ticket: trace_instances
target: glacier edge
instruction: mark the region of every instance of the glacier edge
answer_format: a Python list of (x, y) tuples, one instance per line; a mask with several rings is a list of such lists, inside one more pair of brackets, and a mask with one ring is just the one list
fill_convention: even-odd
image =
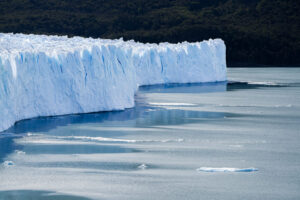
[(0, 132), (7, 129), (19, 120), (42, 116), (47, 116), (117, 110), (122, 110), (134, 106), (134, 95), (140, 85), (171, 83), (213, 82), (226, 80), (226, 48), (224, 42), (220, 39), (191, 43), (186, 42), (175, 44), (166, 43), (154, 44), (144, 44), (132, 41), (96, 39), (77, 37), (35, 35), (15, 34), (0, 34)]

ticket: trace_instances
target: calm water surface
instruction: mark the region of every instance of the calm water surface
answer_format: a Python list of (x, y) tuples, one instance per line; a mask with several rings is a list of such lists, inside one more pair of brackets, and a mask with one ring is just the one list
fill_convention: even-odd
[[(136, 107), (124, 111), (65, 116), (27, 120), (18, 123), (13, 127), (0, 135), (0, 200), (58, 199), (75, 200), (102, 199), (124, 200), (157, 199), (167, 200), (198, 199), (250, 200), (259, 199), (269, 200), (284, 199), (300, 199), (300, 68), (237, 68), (228, 70), (228, 82), (204, 84), (178, 84), (141, 87), (136, 96)], [(235, 172), (209, 172), (196, 170), (203, 167), (218, 168), (253, 168), (259, 171)]]

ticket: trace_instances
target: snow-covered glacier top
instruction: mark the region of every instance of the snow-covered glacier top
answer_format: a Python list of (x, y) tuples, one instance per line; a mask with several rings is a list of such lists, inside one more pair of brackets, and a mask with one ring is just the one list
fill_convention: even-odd
[(15, 34), (0, 34), (0, 131), (5, 130), (19, 120), (40, 116), (46, 116), (125, 109), (134, 106), (134, 95), (139, 85), (170, 83), (213, 82), (226, 80), (226, 66), (225, 43), (220, 39), (191, 43), (186, 42), (175, 44), (166, 43), (154, 44), (145, 44), (131, 41), (99, 39), (76, 37), (35, 35)]

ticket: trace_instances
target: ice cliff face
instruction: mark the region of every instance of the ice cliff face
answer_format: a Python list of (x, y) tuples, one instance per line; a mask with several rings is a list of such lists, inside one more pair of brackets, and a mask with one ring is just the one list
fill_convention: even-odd
[(223, 41), (219, 39), (193, 43), (186, 42), (177, 44), (162, 43), (158, 45), (137, 43), (133, 41), (93, 39), (77, 37), (71, 38), (55, 36), (12, 34), (0, 34), (0, 131), (5, 130), (19, 120), (40, 116), (48, 116), (99, 111), (120, 110), (134, 106), (134, 94), (139, 85), (145, 85), (165, 83), (180, 83), (226, 81), (225, 45)]

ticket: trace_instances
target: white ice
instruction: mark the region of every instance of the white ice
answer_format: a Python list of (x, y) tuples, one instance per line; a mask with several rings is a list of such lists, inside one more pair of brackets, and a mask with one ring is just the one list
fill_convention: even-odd
[(2, 165), (5, 167), (10, 167), (15, 165), (13, 161), (4, 161)]
[(0, 34), (0, 131), (7, 129), (19, 120), (41, 116), (50, 116), (77, 113), (84, 113), (102, 111), (120, 110), (134, 106), (134, 95), (137, 90), (138, 86), (155, 84), (172, 83), (213, 82), (226, 80), (226, 68), (225, 43), (220, 39), (191, 43), (186, 42), (175, 44), (164, 43), (156, 44), (143, 44), (132, 41), (96, 39), (77, 37), (35, 35), (15, 34)]
[(202, 168), (198, 168), (197, 171), (208, 172), (249, 172), (258, 171), (258, 169), (254, 168), (225, 168), (227, 167), (220, 168), (204, 167), (200, 167)]

